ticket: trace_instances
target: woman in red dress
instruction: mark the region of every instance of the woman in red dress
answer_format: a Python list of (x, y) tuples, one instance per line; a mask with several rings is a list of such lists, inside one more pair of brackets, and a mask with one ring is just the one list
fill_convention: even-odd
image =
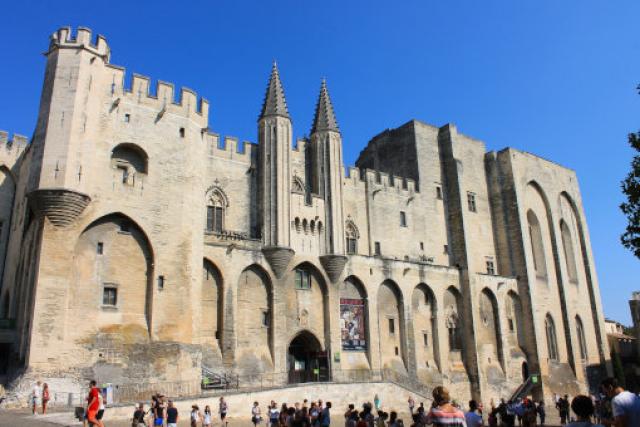
[(49, 389), (48, 388), (48, 384), (44, 382), (43, 386), (42, 397), (42, 413), (45, 414), (46, 412), (47, 404), (50, 399)]
[(96, 425), (99, 427), (104, 427), (102, 421), (97, 419), (97, 414), (99, 410), (100, 403), (99, 402), (99, 391), (96, 385), (96, 381), (92, 380), (90, 383), (90, 389), (89, 394), (87, 398), (88, 403), (87, 412), (87, 421), (91, 424)]

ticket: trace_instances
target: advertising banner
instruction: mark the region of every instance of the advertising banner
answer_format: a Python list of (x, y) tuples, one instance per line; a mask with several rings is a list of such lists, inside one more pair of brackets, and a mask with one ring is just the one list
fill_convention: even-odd
[(365, 330), (365, 303), (363, 299), (340, 299), (340, 318), (342, 347), (344, 351), (362, 351), (367, 349)]

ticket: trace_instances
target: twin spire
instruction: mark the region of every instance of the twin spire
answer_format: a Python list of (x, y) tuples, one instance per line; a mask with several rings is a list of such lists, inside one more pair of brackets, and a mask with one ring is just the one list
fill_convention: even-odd
[[(260, 119), (269, 116), (280, 116), (290, 118), (277, 65), (274, 61), (261, 112)], [(321, 84), (320, 92), (316, 106), (314, 118), (311, 131), (311, 134), (322, 131), (332, 131), (339, 132), (339, 129), (332, 104), (326, 84), (326, 80), (324, 78)]]

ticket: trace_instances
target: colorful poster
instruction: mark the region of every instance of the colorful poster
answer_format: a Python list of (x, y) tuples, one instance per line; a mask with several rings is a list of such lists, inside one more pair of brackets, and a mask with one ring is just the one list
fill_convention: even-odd
[(361, 299), (340, 299), (340, 319), (342, 346), (343, 350), (350, 351), (359, 351), (366, 350), (365, 317), (365, 302)]

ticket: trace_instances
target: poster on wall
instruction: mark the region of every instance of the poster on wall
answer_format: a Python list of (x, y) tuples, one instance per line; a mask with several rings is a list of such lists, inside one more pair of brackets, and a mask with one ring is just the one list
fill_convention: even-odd
[(350, 351), (366, 350), (365, 319), (365, 304), (363, 299), (340, 299), (340, 321), (342, 346), (343, 350)]

